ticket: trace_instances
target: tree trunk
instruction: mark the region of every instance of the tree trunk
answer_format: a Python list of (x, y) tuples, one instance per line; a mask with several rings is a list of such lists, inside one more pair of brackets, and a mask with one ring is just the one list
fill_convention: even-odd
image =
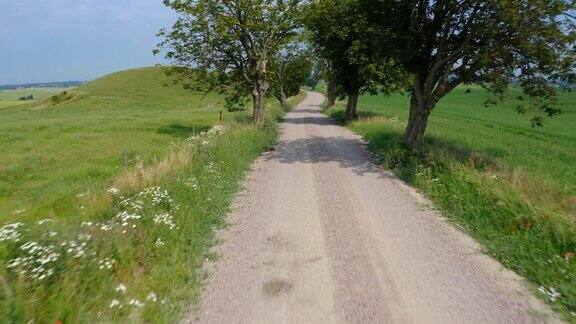
[(289, 109), (288, 108), (287, 100), (285, 92), (282, 90), (280, 90), (276, 97), (281, 105), (281, 107), (285, 110)]
[(326, 63), (326, 74), (327, 92), (328, 108), (331, 113), (334, 106), (337, 98), (336, 92), (336, 88), (334, 84), (333, 77), (333, 72), (332, 65), (329, 60)]
[(334, 109), (335, 104), (336, 100), (336, 96), (332, 94), (328, 93), (328, 112), (329, 116), (331, 116)]
[(258, 124), (263, 123), (264, 119), (264, 115), (266, 102), (266, 96), (269, 86), (268, 82), (264, 80), (259, 80), (256, 85), (254, 89), (252, 94), (253, 100), (253, 121)]
[(418, 99), (417, 95), (413, 92), (411, 99), (409, 119), (404, 138), (405, 145), (412, 151), (416, 150), (421, 143), (425, 132), (426, 131), (428, 119), (434, 105), (429, 103), (431, 102), (425, 98)]
[(334, 87), (331, 82), (328, 82), (327, 87), (327, 93), (328, 107), (330, 111), (331, 111), (335, 104), (337, 98), (336, 97), (335, 91)]
[(359, 94), (359, 90), (352, 90), (348, 95), (348, 99), (347, 106), (345, 114), (345, 120), (348, 121), (355, 120), (358, 118), (357, 111), (357, 105)]
[(313, 70), (312, 78), (311, 76), (310, 81), (310, 87), (312, 91), (315, 91), (319, 81), (321, 71), (322, 70), (318, 67)]

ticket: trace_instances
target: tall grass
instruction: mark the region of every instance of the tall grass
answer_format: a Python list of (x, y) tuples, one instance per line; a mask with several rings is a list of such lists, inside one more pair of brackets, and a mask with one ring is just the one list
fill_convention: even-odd
[[(111, 189), (99, 197), (99, 208), (91, 211), (93, 215), (80, 222), (49, 220), (20, 225), (13, 231), (10, 225), (0, 230), (1, 241), (0, 258), (9, 264), (0, 270), (3, 286), (0, 296), (0, 321), (55, 323), (58, 319), (67, 322), (112, 321), (126, 318), (138, 321), (175, 321), (183, 309), (198, 297), (200, 275), (198, 271), (210, 243), (213, 230), (221, 225), (233, 194), (237, 190), (250, 163), (275, 140), (274, 130), (268, 127), (260, 129), (244, 125), (226, 125), (220, 134), (205, 135), (187, 140), (176, 148), (165, 160), (153, 165), (121, 175)], [(35, 241), (32, 247), (26, 246)]]

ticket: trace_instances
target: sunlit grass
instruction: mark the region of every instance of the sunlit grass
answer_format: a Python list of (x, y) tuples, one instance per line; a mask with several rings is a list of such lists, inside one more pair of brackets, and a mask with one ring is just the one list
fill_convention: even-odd
[[(63, 91), (70, 91), (74, 89), (70, 87), (66, 88), (50, 87), (43, 88), (32, 88), (13, 90), (0, 90), (0, 109), (4, 108), (36, 103), (41, 101), (49, 97), (60, 93)], [(26, 101), (18, 100), (22, 97), (32, 95), (34, 99), (32, 100), (24, 100)]]
[[(148, 163), (162, 156), (168, 151), (171, 142), (176, 142), (193, 134), (206, 130), (218, 121), (218, 113), (222, 108), (223, 98), (211, 94), (202, 100), (200, 95), (182, 89), (162, 87), (166, 79), (160, 69), (142, 69), (114, 74), (76, 89), (89, 96), (79, 101), (38, 109), (36, 105), (3, 109), (0, 119), (0, 180), (0, 222), (12, 219), (14, 211), (27, 210), (18, 214), (18, 218), (38, 219), (55, 215), (59, 217), (73, 217), (82, 212), (75, 207), (76, 195), (99, 187), (101, 183), (110, 180), (126, 168), (142, 163)], [(234, 119), (234, 114), (224, 113), (224, 119)]]

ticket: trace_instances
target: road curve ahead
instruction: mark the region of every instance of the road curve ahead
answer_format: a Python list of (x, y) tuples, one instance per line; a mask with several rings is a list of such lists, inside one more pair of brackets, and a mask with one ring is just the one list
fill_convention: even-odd
[(220, 245), (215, 248), (222, 258), (209, 266), (209, 273), (199, 310), (190, 312), (186, 320), (211, 323), (495, 323), (555, 321), (549, 310), (530, 293), (520, 278), (480, 252), (474, 241), (451, 226), (442, 217), (425, 207), (426, 201), (412, 190), (378, 168), (359, 138), (321, 113), (322, 95), (309, 92), (306, 99), (289, 114), (281, 126), (281, 137), (275, 151), (264, 154), (255, 165), (248, 179), (246, 190), (237, 197), (233, 211), (228, 217), (230, 227), (219, 233)]

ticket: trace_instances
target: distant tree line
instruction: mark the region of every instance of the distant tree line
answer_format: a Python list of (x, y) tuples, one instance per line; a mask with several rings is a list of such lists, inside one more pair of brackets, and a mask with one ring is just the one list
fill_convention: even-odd
[(36, 83), (14, 84), (4, 85), (0, 85), (0, 90), (15, 90), (31, 88), (36, 88), (59, 87), (63, 88), (68, 87), (74, 87), (82, 85), (88, 82), (86, 81), (62, 81), (58, 82)]

